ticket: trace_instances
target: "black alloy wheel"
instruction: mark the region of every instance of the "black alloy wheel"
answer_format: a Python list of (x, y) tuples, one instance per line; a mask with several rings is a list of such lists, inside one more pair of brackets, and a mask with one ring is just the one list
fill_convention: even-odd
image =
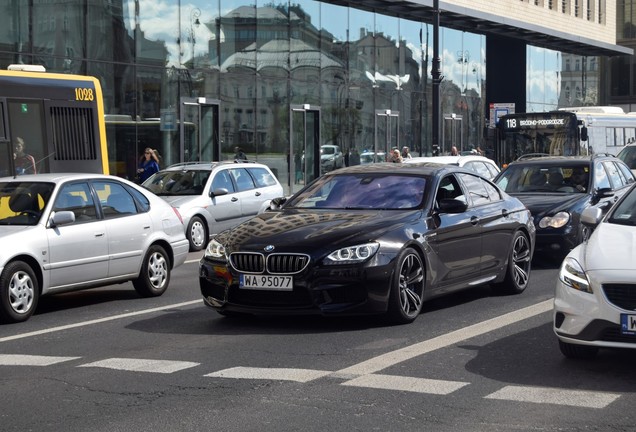
[(412, 248), (402, 250), (396, 259), (396, 265), (389, 299), (388, 316), (391, 321), (400, 324), (404, 324), (409, 323), (415, 320), (422, 310), (424, 287), (424, 267), (422, 259), (418, 253)]

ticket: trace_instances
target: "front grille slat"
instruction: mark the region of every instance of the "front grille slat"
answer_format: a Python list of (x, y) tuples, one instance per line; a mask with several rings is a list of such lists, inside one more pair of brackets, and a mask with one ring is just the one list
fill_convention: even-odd
[(632, 311), (636, 310), (636, 284), (603, 284), (602, 288), (609, 302), (623, 309)]
[(230, 254), (230, 262), (232, 266), (236, 271), (244, 273), (265, 273), (280, 275), (287, 275), (300, 273), (307, 267), (310, 261), (309, 256), (304, 254), (289, 254), (277, 253), (271, 254), (266, 257), (261, 253), (253, 253), (237, 252)]

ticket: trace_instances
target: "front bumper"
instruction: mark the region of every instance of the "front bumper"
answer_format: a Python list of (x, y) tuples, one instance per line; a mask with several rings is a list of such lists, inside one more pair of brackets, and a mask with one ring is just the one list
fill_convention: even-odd
[(392, 265), (372, 266), (368, 267), (330, 266), (319, 268), (309, 268), (302, 273), (294, 275), (294, 285), (292, 291), (278, 291), (243, 289), (238, 286), (239, 277), (238, 273), (224, 265), (202, 258), (199, 268), (200, 290), (206, 305), (217, 310), (259, 314), (294, 315), (294, 314), (345, 315), (380, 314), (387, 310), (392, 272)]
[[(613, 348), (636, 348), (636, 335), (621, 334), (621, 314), (635, 315), (636, 311), (622, 308), (612, 303), (601, 286), (600, 280), (594, 280), (594, 275), (587, 274), (593, 288), (593, 293), (587, 293), (579, 291), (567, 286), (558, 279), (555, 294), (553, 320), (553, 329), (558, 338), (567, 343)], [(621, 273), (623, 280), (636, 280), (636, 272), (631, 271), (631, 276)]]

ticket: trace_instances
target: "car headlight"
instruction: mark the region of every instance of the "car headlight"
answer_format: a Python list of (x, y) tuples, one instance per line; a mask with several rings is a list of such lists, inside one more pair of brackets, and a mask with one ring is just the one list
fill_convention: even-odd
[(565, 226), (569, 222), (570, 218), (570, 213), (563, 211), (558, 213), (553, 216), (547, 216), (541, 219), (539, 223), (539, 228), (548, 228), (546, 227), (559, 228)]
[(572, 288), (583, 292), (592, 293), (593, 292), (586, 274), (581, 265), (578, 261), (570, 257), (566, 257), (561, 266), (559, 274), (559, 278), (563, 284)]
[(325, 260), (325, 264), (351, 264), (364, 262), (375, 254), (379, 247), (379, 243), (368, 243), (366, 244), (352, 246), (336, 250), (329, 254)]
[(206, 248), (204, 256), (207, 258), (216, 259), (226, 259), (225, 249), (224, 245), (223, 245), (216, 240), (212, 239)]

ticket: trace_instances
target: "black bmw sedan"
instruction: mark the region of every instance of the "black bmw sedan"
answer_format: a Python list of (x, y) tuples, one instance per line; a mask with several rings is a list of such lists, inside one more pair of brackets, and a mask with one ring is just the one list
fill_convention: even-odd
[(200, 263), (200, 288), (206, 305), (223, 314), (319, 314), (326, 315), (385, 314), (393, 323), (408, 323), (417, 318), (425, 299), (487, 283), (500, 293), (520, 293), (527, 288), (536, 232), (530, 213), (519, 200), (506, 194), (491, 182), (463, 168), (435, 163), (409, 164), (382, 163), (344, 168), (323, 175), (288, 199), (275, 199), (271, 210), (215, 236), (210, 242)]

